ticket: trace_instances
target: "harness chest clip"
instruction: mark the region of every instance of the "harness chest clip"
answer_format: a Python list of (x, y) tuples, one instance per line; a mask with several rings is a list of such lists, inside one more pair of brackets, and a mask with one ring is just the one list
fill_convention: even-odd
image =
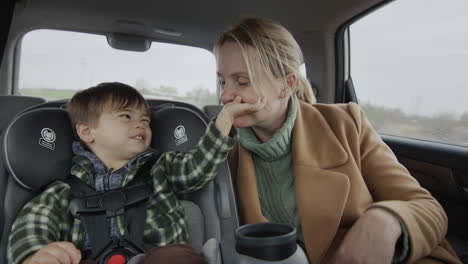
[(124, 213), (124, 208), (126, 204), (127, 199), (126, 198), (125, 193), (119, 190), (113, 190), (115, 191), (106, 192), (103, 194), (99, 201), (100, 207), (105, 209), (107, 218), (114, 217), (120, 215)]

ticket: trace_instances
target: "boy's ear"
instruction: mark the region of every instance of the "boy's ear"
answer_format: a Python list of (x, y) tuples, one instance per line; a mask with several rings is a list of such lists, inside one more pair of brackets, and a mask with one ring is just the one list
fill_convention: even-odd
[(85, 143), (93, 143), (94, 141), (94, 137), (92, 133), (91, 126), (90, 128), (89, 124), (83, 123), (77, 123), (75, 129), (76, 127), (76, 132), (79, 138)]

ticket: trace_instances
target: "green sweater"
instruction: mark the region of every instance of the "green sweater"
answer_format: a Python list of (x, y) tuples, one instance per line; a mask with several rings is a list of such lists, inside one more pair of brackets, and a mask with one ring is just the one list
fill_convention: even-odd
[[(252, 157), (255, 167), (255, 171), (257, 186), (262, 213), (270, 222), (288, 224), (295, 227), (297, 231), (297, 239), (299, 243), (303, 245), (304, 241), (297, 210), (293, 171), (292, 166), (292, 155), (291, 153), (292, 133), (299, 103), (297, 97), (293, 96), (289, 102), (287, 119), (281, 128), (267, 142), (261, 143), (254, 133), (251, 128), (243, 128), (239, 129), (240, 143), (252, 153)], [(401, 263), (409, 254), (409, 242), (408, 233), (404, 224), (400, 222), (403, 233), (396, 246), (392, 263)]]

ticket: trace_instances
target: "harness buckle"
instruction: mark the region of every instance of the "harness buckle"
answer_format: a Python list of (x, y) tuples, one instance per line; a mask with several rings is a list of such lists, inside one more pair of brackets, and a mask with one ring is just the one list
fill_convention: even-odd
[(125, 264), (127, 261), (126, 257), (124, 255), (120, 254), (116, 254), (111, 256), (107, 259), (106, 264)]
[(96, 260), (98, 263), (111, 264), (126, 264), (132, 257), (145, 252), (133, 247), (129, 244), (128, 244), (121, 240), (114, 240), (100, 255)]

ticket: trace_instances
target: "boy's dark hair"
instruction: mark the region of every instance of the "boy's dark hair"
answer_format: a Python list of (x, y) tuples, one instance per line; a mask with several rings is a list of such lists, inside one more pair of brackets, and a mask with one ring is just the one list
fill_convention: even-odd
[(134, 88), (125, 84), (117, 82), (109, 82), (105, 83), (102, 83), (84, 90), (77, 92), (70, 100), (67, 105), (67, 108), (74, 130), (77, 123), (84, 123), (95, 124), (98, 120), (106, 104), (110, 103), (111, 107), (115, 109), (119, 109), (136, 106), (145, 108), (149, 115), (150, 112), (148, 104), (141, 94)]

